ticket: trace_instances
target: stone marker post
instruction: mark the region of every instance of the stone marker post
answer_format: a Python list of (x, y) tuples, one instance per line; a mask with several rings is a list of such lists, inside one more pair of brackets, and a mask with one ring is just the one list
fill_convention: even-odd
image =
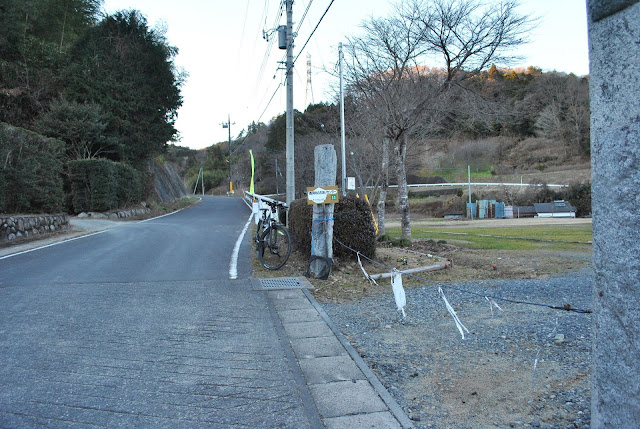
[(590, 59), (591, 147), (592, 170), (593, 252), (595, 275), (594, 288), (592, 407), (591, 428), (631, 428), (640, 425), (640, 88), (640, 0), (588, 0)]
[[(333, 237), (333, 226), (334, 204), (315, 204), (313, 208), (312, 238), (311, 242), (312, 256), (318, 256), (332, 259), (333, 255), (333, 249), (332, 245)], [(337, 169), (337, 157), (334, 145), (327, 144), (316, 146), (314, 151), (315, 161), (315, 187), (330, 186), (336, 185)], [(325, 265), (318, 262), (312, 262), (310, 266), (310, 271), (313, 277), (317, 277)]]

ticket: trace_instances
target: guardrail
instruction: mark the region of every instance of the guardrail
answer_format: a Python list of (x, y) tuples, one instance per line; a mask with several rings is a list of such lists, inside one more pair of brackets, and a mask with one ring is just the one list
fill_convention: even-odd
[[(285, 194), (271, 194), (267, 196), (248, 192), (249, 191), (245, 191), (243, 199), (248, 206), (252, 209), (254, 216), (254, 220), (257, 225), (260, 215), (260, 209), (265, 208), (266, 204), (263, 204), (263, 202), (274, 202), (278, 204), (278, 210), (281, 207), (288, 209), (288, 205), (286, 203), (270, 197), (282, 196)], [(277, 216), (279, 216), (279, 211), (278, 211)]]
[[(407, 187), (447, 187), (476, 186), (499, 186), (530, 187), (528, 186), (537, 187), (542, 187), (544, 186), (552, 188), (562, 188), (567, 187), (570, 185), (552, 184), (537, 184), (515, 183), (483, 182), (485, 183), (475, 182), (460, 182), (458, 183), (446, 183), (424, 184), (408, 184)], [(389, 185), (388, 188), (397, 188), (399, 185)]]
[(268, 201), (269, 202), (275, 202), (285, 207), (288, 207), (286, 203), (276, 199), (269, 197), (277, 197), (286, 194), (277, 194), (263, 195), (252, 193), (244, 190), (244, 199), (246, 203), (251, 204), (254, 202)]

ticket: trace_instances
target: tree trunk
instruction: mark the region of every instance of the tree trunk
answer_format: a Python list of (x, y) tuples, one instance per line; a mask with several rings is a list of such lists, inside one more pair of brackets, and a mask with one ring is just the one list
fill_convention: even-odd
[(385, 222), (386, 200), (387, 190), (389, 183), (389, 140), (384, 137), (382, 148), (382, 161), (381, 165), (382, 173), (382, 182), (379, 196), (377, 204), (378, 224), (378, 235), (382, 237), (385, 233)]
[(396, 148), (396, 159), (398, 187), (399, 208), (402, 216), (401, 221), (401, 225), (402, 233), (401, 238), (404, 240), (411, 240), (410, 211), (408, 197), (408, 189), (406, 175), (406, 168), (405, 161), (406, 155), (407, 137), (406, 132), (402, 134)]

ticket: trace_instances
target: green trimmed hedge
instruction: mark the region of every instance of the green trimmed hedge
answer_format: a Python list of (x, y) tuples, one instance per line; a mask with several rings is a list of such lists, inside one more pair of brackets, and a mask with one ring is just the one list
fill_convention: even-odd
[(63, 142), (43, 136), (28, 130), (0, 123), (0, 181), (0, 213), (53, 213), (60, 212), (64, 205), (63, 176), (63, 159), (65, 146)]
[(127, 164), (115, 162), (105, 159), (72, 160), (68, 164), (71, 187), (73, 211), (77, 213), (85, 211), (105, 211), (122, 207), (130, 204), (139, 202), (142, 198), (142, 178), (139, 172)]

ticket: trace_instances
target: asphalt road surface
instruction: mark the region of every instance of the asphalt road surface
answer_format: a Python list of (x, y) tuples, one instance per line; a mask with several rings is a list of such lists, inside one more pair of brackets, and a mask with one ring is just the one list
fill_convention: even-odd
[(315, 427), (319, 417), (300, 393), (301, 383), (273, 322), (274, 312), (264, 294), (250, 291), (249, 241), (246, 237), (240, 248), (237, 280), (228, 279), (233, 248), (251, 213), (240, 199), (207, 197), (199, 205), (171, 215), (142, 222), (129, 223), (102, 233), (13, 256), (0, 260), (0, 427), (251, 427)]

